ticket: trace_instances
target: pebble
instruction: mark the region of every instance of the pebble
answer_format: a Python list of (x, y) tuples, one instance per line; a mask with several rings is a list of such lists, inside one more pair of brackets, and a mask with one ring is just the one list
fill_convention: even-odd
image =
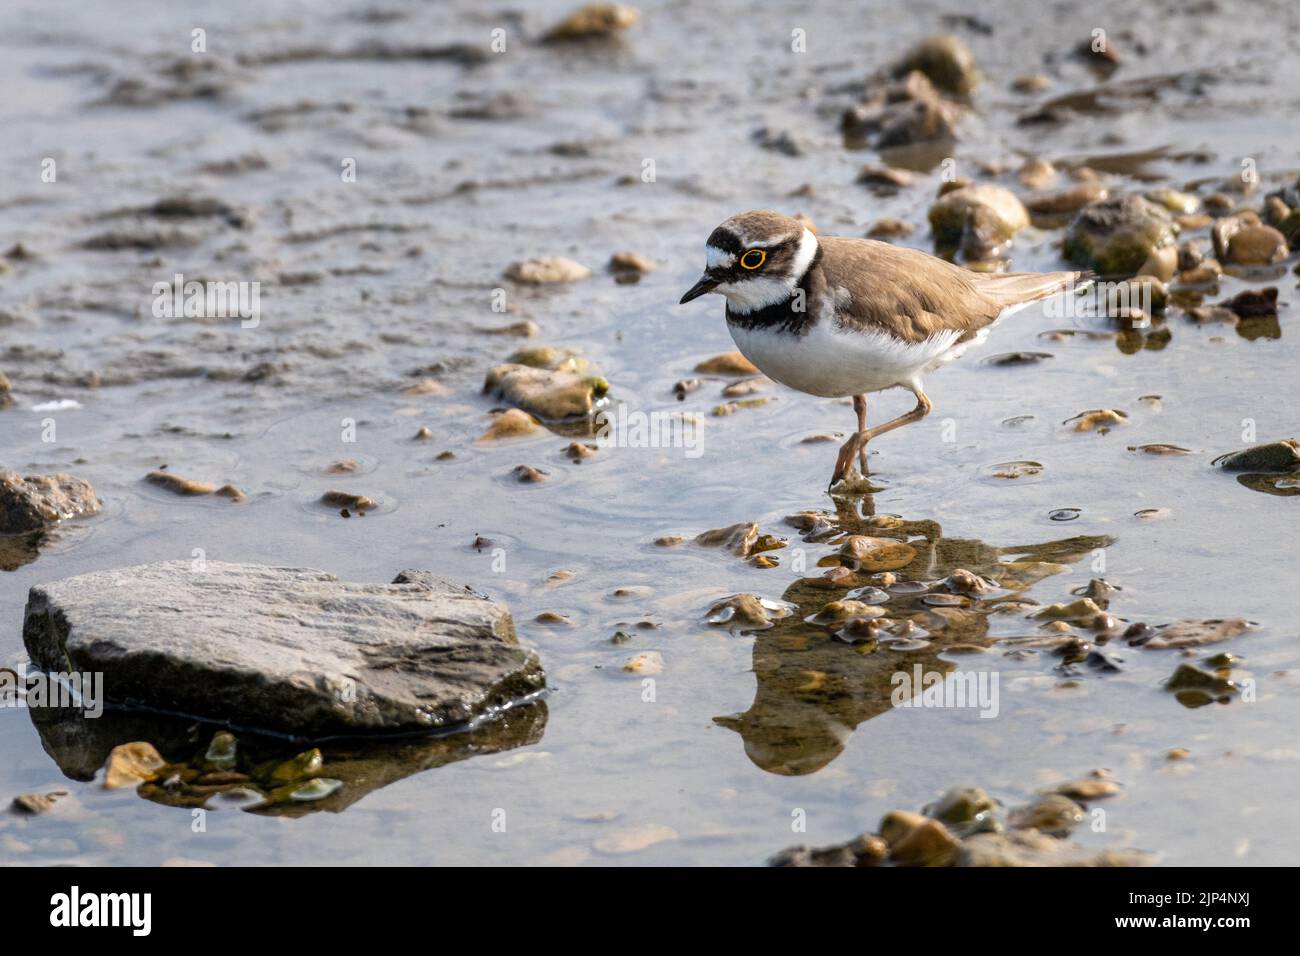
[(1042, 73), (1037, 73), (1019, 76), (1011, 82), (1011, 88), (1018, 93), (1029, 95), (1043, 92), (1051, 87), (1052, 81), (1050, 77)]
[(1035, 829), (1053, 836), (1064, 837), (1084, 819), (1085, 811), (1081, 806), (1064, 794), (1056, 793), (1042, 796), (1030, 805), (1013, 810), (1008, 817), (1008, 822), (1013, 829)]
[(560, 256), (542, 256), (513, 263), (504, 272), (505, 278), (524, 284), (550, 284), (580, 281), (591, 276), (591, 270), (571, 259)]
[(1127, 413), (1114, 409), (1095, 409), (1083, 412), (1071, 419), (1067, 420), (1064, 424), (1075, 423), (1074, 431), (1081, 432), (1095, 430), (1102, 434), (1106, 434), (1112, 426), (1124, 423), (1127, 419)]
[(1005, 187), (992, 184), (974, 184), (947, 192), (938, 198), (929, 210), (928, 217), (936, 243), (947, 245), (959, 243), (972, 216), (983, 217), (981, 225), (997, 239), (1005, 241), (1029, 225), (1029, 214), (1021, 200)]
[(51, 810), (59, 801), (68, 796), (68, 791), (62, 790), (57, 790), (44, 793), (37, 793), (23, 794), (13, 797), (12, 808), (17, 812), (33, 815), (45, 813)]
[(491, 327), (483, 327), (476, 329), (480, 334), (498, 336), (507, 336), (523, 338), (532, 338), (540, 334), (541, 330), (539, 325), (531, 320), (521, 320), (521, 321), (501, 326)]
[(868, 238), (884, 240), (909, 236), (915, 231), (915, 226), (903, 220), (892, 218), (886, 218), (875, 221), (866, 233)]
[(892, 67), (894, 77), (902, 77), (912, 71), (918, 71), (927, 77), (935, 88), (945, 93), (960, 97), (969, 96), (977, 86), (979, 79), (979, 72), (974, 58), (968, 46), (960, 39), (951, 35), (938, 35), (923, 39)]
[(640, 17), (639, 11), (631, 6), (613, 3), (593, 3), (582, 7), (549, 29), (542, 37), (544, 43), (564, 43), (578, 41), (608, 40), (616, 37), (636, 23)]
[(348, 509), (361, 513), (373, 509), (378, 506), (378, 502), (374, 499), (367, 496), (343, 491), (331, 490), (324, 493), (319, 500), (321, 504), (333, 507)]
[(758, 369), (738, 351), (734, 351), (718, 355), (697, 364), (695, 368), (696, 373), (707, 374), (745, 376), (755, 376), (760, 374)]
[(630, 272), (638, 274), (648, 273), (656, 268), (656, 264), (646, 257), (638, 253), (625, 251), (613, 254), (609, 260), (608, 267), (611, 272)]
[(908, 187), (914, 182), (914, 174), (907, 170), (899, 168), (879, 165), (868, 165), (861, 168), (855, 181), (860, 184), (875, 187), (879, 190), (889, 192)]
[(881, 820), (880, 835), (888, 847), (891, 861), (901, 866), (946, 866), (952, 863), (961, 847), (961, 843), (942, 822), (919, 814), (906, 811), (896, 810), (889, 813)]
[(1246, 266), (1259, 266), (1277, 263), (1286, 259), (1289, 253), (1287, 240), (1277, 229), (1266, 225), (1254, 225), (1245, 227), (1233, 234), (1229, 240), (1224, 258), (1229, 263)]
[(1268, 443), (1225, 454), (1213, 460), (1213, 464), (1228, 472), (1259, 472), (1280, 473), (1300, 470), (1300, 443), (1293, 439)]
[(1099, 776), (1095, 771), (1093, 776), (1086, 778), (1065, 782), (1053, 788), (1054, 793), (1078, 800), (1087, 801), (1095, 800), (1116, 795), (1122, 791), (1119, 784), (1103, 775)]
[(638, 827), (619, 830), (598, 839), (594, 843), (594, 848), (600, 852), (610, 854), (622, 854), (638, 852), (660, 843), (678, 840), (679, 834), (669, 826), (655, 824), (649, 824)]
[(147, 742), (132, 742), (115, 746), (110, 753), (105, 766), (105, 775), (103, 785), (104, 789), (116, 789), (137, 786), (141, 783), (158, 779), (167, 764), (153, 745)]
[(576, 463), (586, 460), (596, 455), (598, 451), (598, 446), (594, 444), (584, 443), (575, 441), (569, 444), (564, 450), (564, 455)]
[(480, 437), (479, 441), (494, 441), (525, 436), (536, 432), (540, 427), (539, 423), (531, 415), (519, 409), (509, 409), (495, 417), (492, 423), (484, 434)]

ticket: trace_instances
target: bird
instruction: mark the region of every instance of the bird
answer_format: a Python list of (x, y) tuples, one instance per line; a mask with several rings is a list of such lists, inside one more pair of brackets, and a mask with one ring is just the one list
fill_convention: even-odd
[[(705, 274), (681, 298), (682, 305), (709, 293), (724, 295), (727, 326), (739, 351), (766, 376), (797, 391), (824, 397), (852, 397), (858, 428), (840, 448), (831, 480), (831, 489), (849, 474), (856, 455), (862, 475), (867, 473), (867, 444), (881, 435), (924, 418), (934, 408), (923, 387), (923, 377), (981, 343), (1000, 320), (1034, 302), (1091, 283), (1093, 273), (1074, 271), (1039, 273), (977, 273), (919, 250), (863, 238), (814, 235), (801, 221), (773, 210), (752, 210), (734, 215), (717, 226), (707, 238)], [(917, 400), (912, 411), (868, 429), (867, 394), (897, 387), (909, 390)]]

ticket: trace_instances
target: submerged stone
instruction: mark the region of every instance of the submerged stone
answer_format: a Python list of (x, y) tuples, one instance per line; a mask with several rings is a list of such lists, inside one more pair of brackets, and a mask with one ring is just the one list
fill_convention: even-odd
[(774, 601), (749, 592), (735, 595), (714, 604), (706, 615), (707, 624), (724, 625), (736, 631), (760, 630), (772, 627), (776, 621), (789, 617), (798, 606), (782, 601)]
[(1186, 620), (1175, 622), (1156, 628), (1153, 635), (1142, 644), (1146, 649), (1181, 649), (1216, 644), (1244, 634), (1250, 626), (1250, 622), (1240, 618), (1224, 619)]

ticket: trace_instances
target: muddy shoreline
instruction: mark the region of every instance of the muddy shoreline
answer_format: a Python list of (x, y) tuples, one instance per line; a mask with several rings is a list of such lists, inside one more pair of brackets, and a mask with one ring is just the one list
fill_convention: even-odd
[[(31, 586), (91, 571), (194, 557), (321, 569), (348, 581), (383, 582), (404, 567), (427, 568), (503, 601), (548, 674), (547, 700), (454, 744), (440, 738), (382, 755), (325, 749), (345, 786), (273, 832), (266, 812), (224, 814), (218, 838), (189, 832), (186, 798), (103, 788), (91, 779), (113, 745), (144, 739), (197, 775), (214, 731), (124, 715), (91, 747), (16, 708), (0, 708), (0, 798), (64, 789), (71, 795), (46, 814), (0, 814), (0, 860), (23, 863), (319, 863), (345, 852), (362, 863), (761, 863), (792, 845), (841, 846), (894, 811), (920, 812), (954, 786), (980, 786), (1008, 809), (1035, 805), (1044, 791), (1104, 767), (1123, 788), (1105, 802), (1107, 830), (1078, 827), (1072, 838), (1089, 851), (1150, 850), (1161, 864), (1293, 863), (1297, 623), (1291, 598), (1296, 486), (1264, 469), (1223, 472), (1218, 455), (1296, 436), (1296, 255), (1237, 270), (1212, 226), (1297, 182), (1295, 10), (1268, 2), (1240, 18), (1225, 3), (1133, 14), (1115, 4), (1064, 16), (1021, 3), (963, 22), (942, 4), (742, 17), (654, 2), (613, 43), (542, 43), (574, 4), (546, 2), (521, 14), (397, 3), (308, 15), (292, 6), (235, 4), (206, 23), (207, 54), (191, 53), (192, 13), (151, 11), (148, 30), (71, 4), (5, 13), (5, 166), (17, 171), (0, 201), (0, 466), (26, 476), (69, 472), (92, 483), (103, 510), (0, 547), (0, 667), (23, 662), (22, 613)], [(675, 305), (700, 270), (704, 237), (728, 214), (761, 206), (806, 216), (823, 235), (875, 235), (933, 251), (936, 204), (948, 174), (1008, 191), (1033, 217), (961, 220), (953, 234), (958, 262), (1059, 270), (1079, 188), (1195, 198), (1173, 248), (1200, 242), (1202, 258), (1175, 263), (1177, 277), (1223, 258), (1222, 274), (1169, 278), (1165, 311), (1131, 323), (1028, 310), (931, 382), (935, 414), (873, 445), (871, 494), (832, 501), (823, 487), (852, 410), (702, 364), (732, 349), (719, 304)], [(885, 93), (923, 106), (920, 122), (952, 124), (952, 143), (909, 142), (917, 116), (872, 113), (872, 81), (928, 34), (957, 36), (980, 71), (974, 89)], [(966, 708), (894, 707), (888, 678), (912, 668), (999, 675), (997, 719)], [(927, 588), (878, 605), (905, 608), (921, 633), (850, 633), (805, 621), (854, 588), (889, 592), (883, 573)], [(258, 320), (157, 311), (155, 284), (184, 281), (258, 283)], [(588, 406), (691, 423), (692, 444), (610, 440), (574, 413)], [(902, 565), (835, 581), (849, 533), (911, 547)], [(1214, 646), (1148, 644), (1165, 624), (1241, 619), (1251, 624)], [(709, 622), (730, 598), (748, 594), (798, 611), (753, 629)], [(513, 437), (483, 440), (521, 402), (543, 422)], [(1119, 63), (1075, 54), (1098, 26), (1108, 29)], [(939, 586), (961, 570), (991, 582), (987, 595)], [(902, 413), (907, 395), (873, 397), (872, 421)], [(252, 748), (248, 773), (293, 756)], [(1183, 664), (1209, 681), (1166, 689)], [(495, 808), (510, 816), (509, 840), (492, 838)], [(561, 387), (536, 403), (539, 366)]]

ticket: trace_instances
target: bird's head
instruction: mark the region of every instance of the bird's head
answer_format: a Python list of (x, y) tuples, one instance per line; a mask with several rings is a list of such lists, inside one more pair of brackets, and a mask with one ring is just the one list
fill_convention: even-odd
[(744, 314), (787, 300), (793, 293), (814, 259), (818, 246), (816, 237), (798, 220), (770, 210), (757, 210), (742, 213), (727, 219), (712, 232), (706, 243), (706, 266), (703, 276), (679, 301), (684, 304), (707, 293), (715, 292), (726, 296), (731, 311)]

